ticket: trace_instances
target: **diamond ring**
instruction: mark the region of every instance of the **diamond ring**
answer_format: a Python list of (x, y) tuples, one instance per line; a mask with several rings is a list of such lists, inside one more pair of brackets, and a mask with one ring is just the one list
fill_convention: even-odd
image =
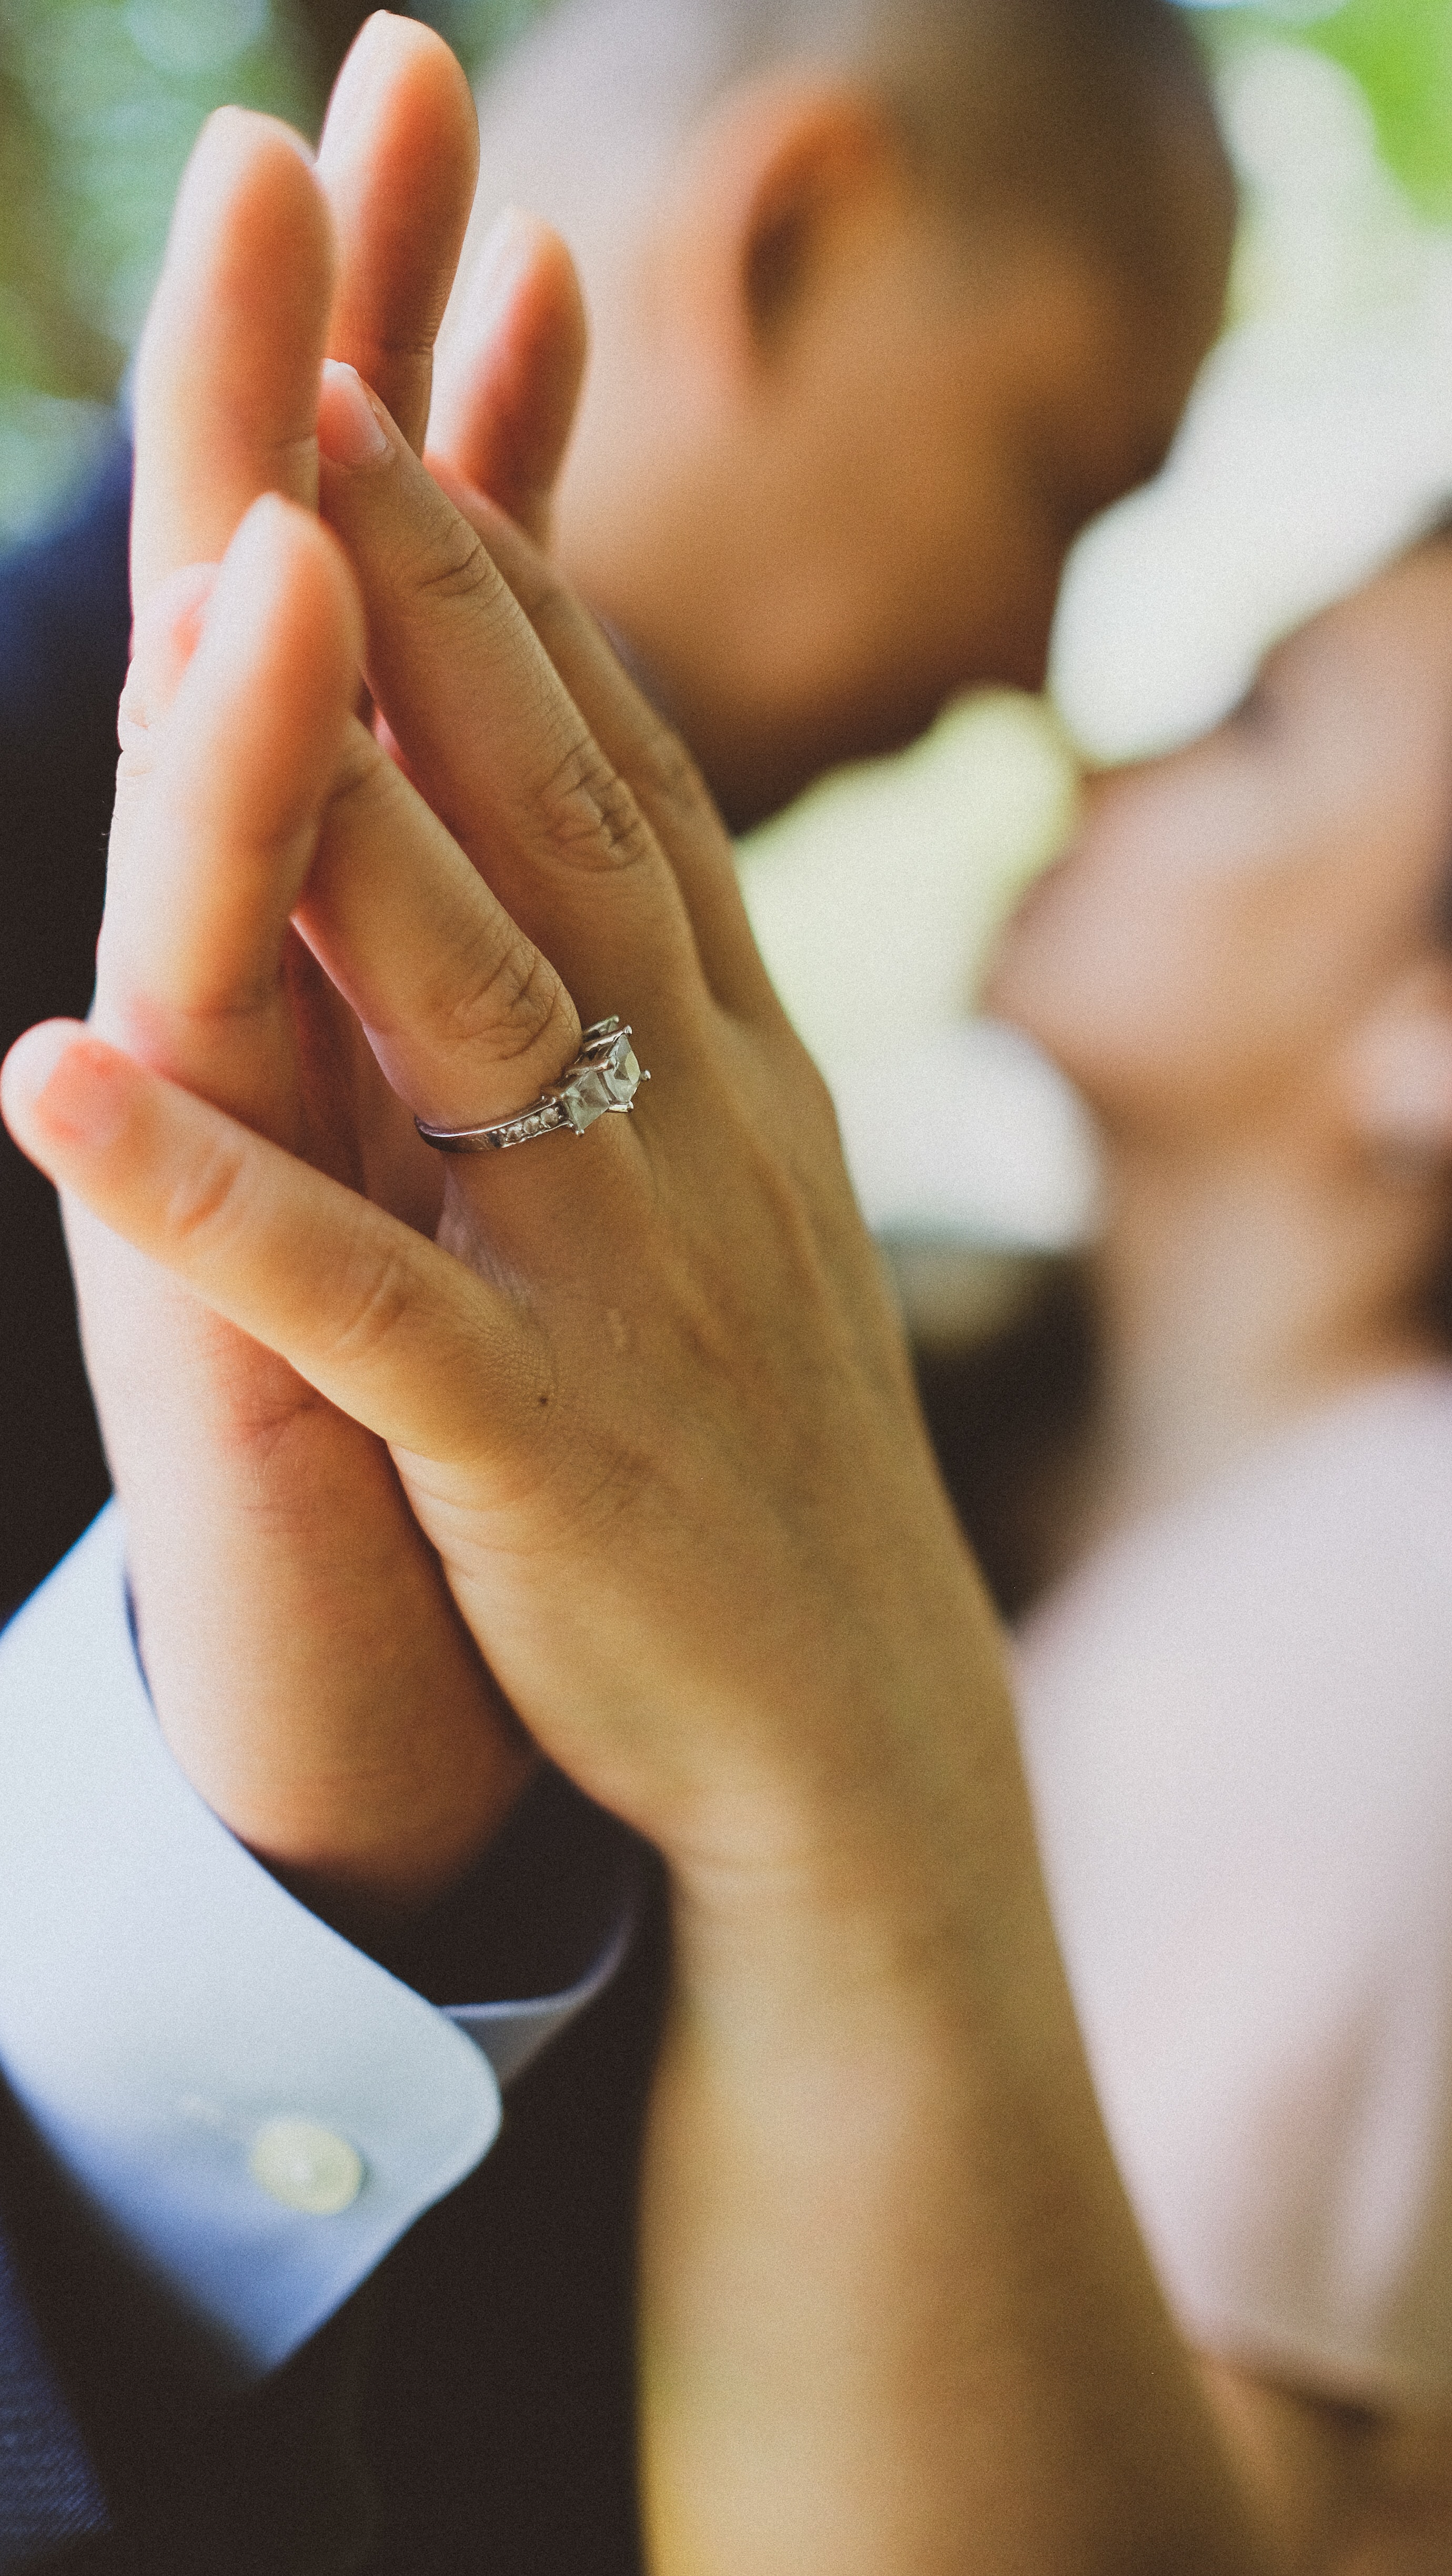
[(631, 1113), (639, 1085), (651, 1077), (639, 1064), (631, 1045), (632, 1029), (613, 1016), (585, 1029), (576, 1059), (531, 1104), (508, 1118), (472, 1128), (446, 1128), (415, 1119), (419, 1134), (435, 1149), (449, 1153), (480, 1153), (509, 1149), (548, 1134), (568, 1130), (580, 1136), (602, 1115)]

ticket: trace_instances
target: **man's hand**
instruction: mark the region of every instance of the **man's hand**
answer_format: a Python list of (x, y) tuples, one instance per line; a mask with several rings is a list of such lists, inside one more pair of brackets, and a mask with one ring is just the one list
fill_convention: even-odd
[[(326, 349), (385, 387), (408, 438), (421, 446), (429, 409), (430, 355), (471, 201), (477, 151), (472, 98), (448, 50), (419, 27), (380, 17), (367, 28), (340, 76), (314, 178), (295, 139), (263, 119), (224, 113), (203, 138), (185, 186), (139, 369), (133, 570), (140, 643), (129, 691), (94, 1023), (151, 1063), (432, 1230), (440, 1175), (282, 911), (264, 989), (236, 984), (233, 907), (196, 923), (188, 946), (156, 859), (151, 734), (195, 631), (200, 576), (171, 587), (180, 566), (220, 558), (247, 506), (269, 488), (309, 504), (316, 498), (319, 365)], [(142, 1652), (161, 1723), (180, 1762), (223, 1819), (319, 1906), (362, 1928), (377, 1908), (425, 1900), (468, 1860), (507, 1811), (534, 1758), (486, 1671), (404, 1499), (386, 1450), (249, 1338), (219, 1324), (72, 1204), (68, 1221), (91, 1373), (122, 1504)], [(456, 399), (459, 453), (537, 518), (559, 459), (584, 347), (577, 291), (557, 242), (518, 225), (499, 245), (504, 268)], [(297, 828), (288, 769), (262, 728), (249, 763), (231, 734), (217, 743), (215, 817), (234, 876)], [(296, 650), (293, 710), (303, 731), (319, 719), (303, 627), (257, 675), (263, 700)], [(526, 361), (548, 358), (538, 395)]]

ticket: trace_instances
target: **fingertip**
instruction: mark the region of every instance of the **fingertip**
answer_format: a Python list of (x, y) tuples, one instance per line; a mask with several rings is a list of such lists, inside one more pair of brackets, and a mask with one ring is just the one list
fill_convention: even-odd
[(245, 513), (232, 540), (207, 609), (206, 630), (225, 632), (230, 621), (248, 633), (269, 622), (280, 608), (322, 619), (332, 630), (337, 652), (351, 664), (343, 687), (350, 703), (359, 676), (364, 646), (363, 612), (355, 578), (340, 543), (312, 512), (276, 493), (259, 494)]
[(0, 1071), (0, 1107), (13, 1138), (33, 1158), (49, 1169), (56, 1148), (103, 1149), (120, 1130), (128, 1110), (128, 1061), (77, 1022), (55, 1019), (28, 1030), (12, 1046)]
[(234, 533), (199, 616), (200, 635), (184, 662), (165, 633), (158, 642), (149, 611), (142, 630), (149, 647), (125, 712), (133, 724), (149, 729), (164, 717), (146, 759), (149, 842), (159, 847), (180, 832), (182, 849), (197, 832), (235, 834), (246, 848), (310, 814), (335, 773), (361, 686), (365, 631), (357, 584), (341, 548), (311, 512), (270, 491), (252, 500)]
[(173, 212), (168, 241), (166, 270), (190, 263), (215, 223), (242, 201), (261, 192), (282, 202), (277, 210), (293, 223), (314, 208), (326, 224), (326, 211), (316, 176), (311, 148), (300, 133), (275, 116), (234, 104), (216, 108), (203, 124), (185, 166)]
[(545, 535), (549, 500), (569, 440), (588, 355), (588, 319), (575, 263), (562, 237), (543, 218), (510, 206), (497, 217), (472, 257), (467, 253), (441, 338), (432, 439), (476, 488), (487, 492), (537, 537)]
[(367, 22), (347, 57), (330, 103), (319, 152), (319, 177), (333, 212), (341, 251), (332, 319), (331, 352), (353, 362), (385, 403), (407, 443), (421, 447), (428, 414), (433, 341), (449, 292), (473, 203), (479, 155), (477, 114), (467, 76), (445, 41), (425, 25), (380, 11)]
[(479, 165), (478, 115), (469, 79), (447, 42), (426, 24), (379, 11), (366, 21), (344, 61), (330, 98), (318, 150), (317, 175), (332, 204), (345, 251), (336, 326), (348, 338), (355, 308), (367, 309), (378, 282), (349, 272), (349, 247), (367, 269), (383, 243), (385, 269), (398, 244), (416, 232), (423, 213), (424, 269), (442, 268), (437, 287), (430, 279), (428, 338), (442, 310), (472, 206)]
[(267, 112), (230, 102), (213, 110), (204, 121), (192, 159), (238, 158), (274, 144), (290, 150), (309, 171), (314, 167), (314, 154), (305, 136), (281, 119)]
[(543, 216), (530, 208), (511, 203), (503, 208), (483, 246), (487, 256), (491, 240), (498, 235), (497, 259), (511, 256), (516, 267), (528, 263), (540, 283), (541, 294), (552, 292), (557, 305), (584, 320), (584, 304), (575, 262), (563, 235)]
[(527, 324), (531, 342), (548, 345), (561, 361), (576, 356), (583, 367), (588, 327), (584, 297), (574, 259), (562, 235), (540, 215), (512, 203), (503, 207), (465, 249), (441, 339), (441, 354), (456, 358), (462, 371), (474, 363), (480, 346), (510, 321)]
[(142, 338), (135, 381), (136, 465), (131, 548), (133, 597), (143, 606), (175, 564), (220, 556), (243, 508), (262, 485), (282, 480), (303, 499), (316, 495), (314, 414), (335, 270), (332, 217), (302, 139), (278, 119), (231, 107), (210, 118), (188, 162), (174, 212), (161, 276)]
[(349, 472), (380, 464), (395, 451), (385, 408), (349, 362), (331, 357), (324, 362), (320, 392), (318, 430), (320, 451), (325, 460)]
[(460, 133), (472, 133), (477, 154), (477, 118), (468, 77), (446, 40), (428, 25), (386, 10), (376, 10), (363, 22), (338, 72), (328, 104), (318, 156), (320, 165), (347, 151), (378, 107), (401, 85), (423, 80), (431, 94), (427, 102), (434, 112), (449, 111)]

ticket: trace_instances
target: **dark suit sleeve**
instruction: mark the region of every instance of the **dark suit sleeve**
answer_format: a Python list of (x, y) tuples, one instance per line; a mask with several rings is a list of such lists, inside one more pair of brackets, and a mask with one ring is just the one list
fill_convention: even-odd
[[(87, 2576), (456, 2576), (475, 2566), (514, 2576), (642, 2576), (635, 2492), (633, 2281), (638, 2148), (666, 1967), (659, 1875), (646, 1865), (643, 1915), (632, 1954), (610, 1988), (509, 2094), (503, 2137), (478, 2171), (426, 2216), (347, 2305), (273, 2377), (230, 2403), (210, 2394), (165, 2347), (163, 2323), (0, 2088), (0, 2570)], [(501, 1858), (500, 1885), (478, 1879), (476, 1958), (463, 1903), (453, 1900), (421, 1941), (414, 1974), (505, 1974), (512, 1958), (533, 1978), (570, 1971), (574, 1951), (540, 1917), (527, 1955), (509, 1894), (539, 1893), (537, 1827), (564, 1836), (551, 1861), (566, 1884), (583, 1872), (609, 1887), (619, 1835), (608, 1826), (600, 1850), (586, 1813), (562, 1817), (553, 1791)]]
[[(0, 558), (0, 1053), (26, 1027), (50, 1015), (82, 1016), (90, 1003), (116, 763), (116, 712), (130, 639), (127, 564), (130, 454), (119, 434), (113, 453), (72, 516), (55, 529)], [(108, 1480), (78, 1345), (72, 1292), (53, 1191), (0, 1130), (0, 1621), (14, 1610), (78, 1537), (105, 1499)]]
[[(0, 1049), (42, 1016), (83, 1013), (89, 1001), (116, 756), (115, 709), (124, 674), (129, 624), (126, 561), (130, 453), (120, 434), (102, 472), (61, 527), (0, 557)], [(13, 1609), (78, 1535), (106, 1495), (105, 1468), (78, 1348), (70, 1285), (53, 1192), (4, 1136), (0, 1139), (0, 1618)], [(14, 2206), (15, 2138), (0, 2139), (0, 2570), (19, 2570), (107, 2528), (103, 2488), (39, 2325), (26, 2279)]]
[(107, 2530), (108, 2516), (100, 2481), (45, 2346), (22, 2281), (16, 2250), (0, 2216), (0, 2571), (30, 2568), (61, 2546), (91, 2538)]

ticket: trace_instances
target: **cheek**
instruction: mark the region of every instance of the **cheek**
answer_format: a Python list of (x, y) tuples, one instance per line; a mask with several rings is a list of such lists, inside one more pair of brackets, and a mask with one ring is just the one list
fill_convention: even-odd
[(985, 994), (986, 1007), (1024, 1028), (1086, 1089), (1094, 1091), (1108, 1058), (1128, 1042), (1138, 1046), (1150, 1033), (1145, 1024), (1159, 1017), (1166, 967), (1163, 939), (1157, 935), (1152, 956), (1147, 956), (1143, 920), (1132, 903), (1114, 900), (1111, 888), (1088, 886), (1071, 864), (1037, 886), (1006, 931), (995, 956)]
[(1141, 849), (1136, 834), (1084, 847), (1039, 883), (1009, 926), (990, 974), (984, 1005), (1020, 1026), (1054, 1058), (1094, 1106), (1107, 1115), (1197, 1097), (1233, 1078), (1254, 1038), (1254, 938), (1248, 938), (1241, 905), (1223, 901), (1224, 889), (1192, 863), (1168, 863), (1158, 839), (1152, 851)]
[(885, 441), (870, 507), (857, 509), (849, 526), (839, 513), (823, 533), (822, 560), (834, 559), (850, 610), (843, 622), (857, 636), (871, 638), (883, 672), (906, 693), (911, 672), (913, 694), (934, 711), (949, 692), (986, 684), (1041, 688), (1063, 556), (1061, 537), (1034, 499), (1004, 475), (996, 453), (966, 451), (956, 416), (949, 432), (932, 421), (910, 441), (911, 472), (902, 471), (903, 440)]

